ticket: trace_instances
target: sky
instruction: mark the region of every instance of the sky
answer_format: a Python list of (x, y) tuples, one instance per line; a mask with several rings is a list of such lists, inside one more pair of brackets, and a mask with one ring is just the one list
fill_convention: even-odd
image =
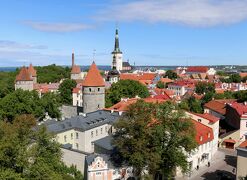
[(0, 0), (0, 66), (19, 66), (31, 64), (36, 65), (46, 65), (50, 64), (67, 65), (71, 65), (71, 54), (74, 49), (75, 55), (75, 62), (79, 65), (90, 65), (93, 60), (99, 65), (110, 65), (112, 61), (112, 57), (111, 52), (113, 51), (115, 30), (117, 26), (119, 30), (120, 47), (125, 61), (129, 60), (130, 64), (143, 65), (160, 65), (164, 66), (175, 65), (183, 66), (188, 65), (227, 65), (231, 64), (240, 65), (247, 65), (247, 0)]

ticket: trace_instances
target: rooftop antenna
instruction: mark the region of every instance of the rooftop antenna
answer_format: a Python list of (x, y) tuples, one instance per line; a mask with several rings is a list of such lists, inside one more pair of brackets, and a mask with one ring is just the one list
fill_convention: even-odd
[(95, 61), (96, 49), (94, 49), (93, 52), (93, 61)]

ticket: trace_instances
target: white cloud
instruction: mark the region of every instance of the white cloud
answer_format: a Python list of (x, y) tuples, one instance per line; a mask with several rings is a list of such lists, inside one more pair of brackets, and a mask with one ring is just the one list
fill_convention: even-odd
[(48, 32), (72, 32), (79, 31), (83, 30), (90, 29), (93, 27), (90, 25), (79, 23), (55, 23), (39, 22), (31, 21), (27, 21), (23, 23), (33, 28), (34, 29), (41, 31)]
[(171, 23), (183, 24), (191, 26), (203, 27), (207, 27), (220, 25), (227, 24), (237, 23), (247, 19), (247, 0), (141, 0), (137, 0), (133, 2), (133, 1), (125, 3), (112, 5), (105, 9), (101, 11), (99, 15), (96, 18), (99, 20), (106, 20), (129, 21), (142, 21), (152, 23), (162, 22)]
[(48, 47), (44, 45), (40, 45), (26, 44), (21, 43), (14, 41), (4, 40), (0, 40), (0, 49), (47, 49)]

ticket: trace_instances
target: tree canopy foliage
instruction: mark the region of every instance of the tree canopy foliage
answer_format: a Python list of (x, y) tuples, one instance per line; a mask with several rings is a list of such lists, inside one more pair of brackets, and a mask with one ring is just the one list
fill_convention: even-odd
[(164, 89), (165, 88), (165, 84), (161, 81), (158, 81), (156, 85), (157, 88)]
[(228, 78), (224, 77), (225, 78), (220, 78), (221, 83), (222, 82), (229, 83), (240, 83), (242, 80), (241, 76), (238, 74), (231, 74)]
[(113, 83), (111, 87), (106, 93), (106, 107), (109, 107), (117, 103), (122, 99), (120, 98), (132, 98), (138, 95), (139, 97), (144, 98), (148, 97), (149, 96), (149, 92), (146, 86), (145, 86), (137, 81), (131, 80), (121, 80), (116, 83)]
[(180, 167), (185, 172), (188, 170), (187, 153), (191, 152), (197, 145), (195, 138), (194, 127), (191, 120), (185, 118), (184, 113), (173, 104), (168, 102), (161, 104), (146, 103), (140, 99), (137, 103), (130, 105), (127, 112), (119, 121), (114, 124), (116, 131), (113, 137), (113, 144), (115, 148), (112, 154), (111, 159), (114, 163), (119, 165), (124, 164), (134, 167), (136, 175), (140, 177), (143, 171), (146, 169), (151, 176), (150, 179), (156, 179), (156, 177), (160, 175), (166, 178), (171, 177), (176, 167)]
[(17, 72), (17, 71), (15, 72), (0, 72), (0, 99), (7, 95), (8, 94), (14, 91), (14, 83)]
[(208, 92), (213, 93), (215, 92), (215, 87), (214, 83), (201, 82), (198, 82), (196, 83), (195, 92), (198, 94), (210, 93)]
[(171, 79), (177, 79), (178, 77), (177, 73), (171, 70), (168, 70), (167, 72), (166, 70), (165, 77), (167, 77)]
[(68, 67), (57, 66), (54, 64), (46, 66), (38, 66), (34, 68), (37, 70), (38, 83), (49, 83), (58, 82), (62, 79), (69, 78), (70, 76), (70, 70), (72, 70)]
[(45, 126), (41, 126), (34, 131), (33, 128), (36, 124), (35, 118), (31, 115), (23, 115), (16, 117), (13, 123), (4, 121), (0, 121), (0, 179), (47, 179), (66, 179), (70, 180), (75, 179), (82, 179), (82, 175), (73, 167), (68, 167), (62, 162), (61, 158), (62, 154), (61, 153), (60, 146), (57, 142), (52, 140), (54, 137), (46, 131)]
[(4, 98), (0, 99), (0, 119), (2, 120), (6, 120), (11, 121), (17, 116), (23, 114), (31, 114), (35, 116), (33, 117), (39, 118), (43, 118), (44, 116), (47, 111), (49, 115), (54, 118), (58, 118), (60, 117), (60, 113), (58, 108), (60, 107), (60, 101), (58, 96), (52, 93), (49, 93), (45, 95), (40, 98), (37, 92), (35, 91), (24, 91), (20, 89), (17, 90), (5, 96)]
[(60, 84), (59, 89), (59, 90), (61, 101), (63, 104), (72, 105), (72, 92), (73, 88), (75, 88), (77, 84), (76, 81), (70, 79), (66, 79)]

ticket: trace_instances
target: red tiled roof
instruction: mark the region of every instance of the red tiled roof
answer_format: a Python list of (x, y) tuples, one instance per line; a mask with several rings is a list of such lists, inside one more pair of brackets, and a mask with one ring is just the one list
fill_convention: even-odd
[(197, 113), (193, 113), (196, 115), (205, 119), (206, 119), (212, 123), (214, 123), (220, 120), (220, 119), (208, 113), (201, 114)]
[[(124, 99), (119, 102), (111, 107), (109, 108), (105, 108), (108, 110), (122, 111), (126, 111), (128, 110), (128, 106), (132, 104), (137, 102), (137, 100), (141, 99), (139, 98), (132, 98), (128, 99)], [(168, 100), (162, 99), (158, 99), (150, 97), (142, 99), (146, 102), (151, 103), (162, 103)]]
[(80, 74), (81, 72), (80, 66), (74, 65), (73, 67), (72, 65), (71, 73), (74, 74)]
[(144, 73), (141, 75), (140, 76), (139, 80), (148, 80), (153, 81), (156, 75), (155, 73)]
[(78, 88), (73, 88), (73, 93), (80, 93), (78, 92), (82, 89)]
[(129, 79), (130, 80), (134, 80), (138, 81), (139, 79), (138, 75), (137, 74), (123, 73), (125, 74), (120, 74), (120, 78), (121, 80), (125, 80)]
[(32, 81), (33, 80), (30, 73), (26, 67), (22, 67), (19, 73), (16, 77), (16, 81)]
[(247, 104), (234, 102), (230, 104), (229, 105), (236, 110), (239, 115), (240, 116), (247, 115)]
[(246, 140), (240, 144), (239, 147), (243, 148), (247, 148), (247, 140)]
[(173, 80), (168, 78), (161, 78), (160, 81), (164, 83), (169, 83), (173, 82)]
[(32, 65), (31, 63), (28, 68), (29, 73), (33, 76), (31, 77), (36, 77), (37, 75), (36, 71)]
[(207, 73), (208, 69), (208, 67), (202, 66), (191, 66), (187, 68), (187, 72), (196, 72), (203, 73)]
[(82, 84), (84, 86), (90, 87), (91, 86), (93, 87), (97, 86), (95, 87), (101, 86), (105, 86), (105, 83), (95, 63), (96, 62), (93, 62), (87, 74), (85, 79)]
[(212, 141), (214, 139), (213, 130), (209, 127), (197, 121), (193, 120), (192, 121), (195, 127), (196, 132), (196, 136), (195, 138), (198, 144), (201, 145), (208, 142)]
[(226, 111), (226, 103), (231, 103), (236, 101), (236, 99), (227, 99), (223, 100), (213, 100), (205, 104), (204, 107), (214, 111), (222, 115), (225, 115)]
[(239, 73), (239, 74), (241, 77), (242, 78), (247, 76), (247, 73)]
[(235, 145), (236, 141), (232, 139), (231, 139), (226, 139), (222, 142), (234, 143)]

